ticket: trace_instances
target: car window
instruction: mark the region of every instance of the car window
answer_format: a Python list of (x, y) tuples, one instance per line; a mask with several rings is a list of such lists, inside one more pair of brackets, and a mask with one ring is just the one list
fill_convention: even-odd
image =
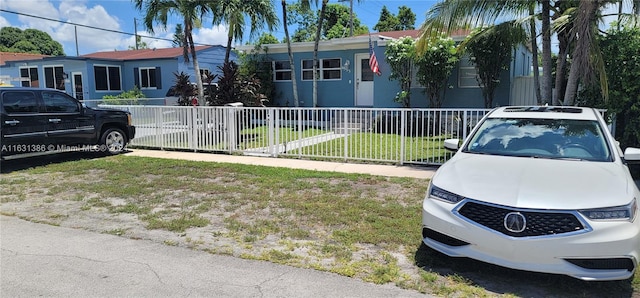
[(464, 152), (500, 155), (528, 157), (575, 159), (598, 161), (611, 161), (610, 151), (602, 129), (597, 121), (583, 120), (549, 119), (524, 119), (490, 118), (483, 122), (466, 147)]
[(69, 96), (65, 94), (57, 92), (42, 92), (43, 101), (45, 106), (45, 111), (49, 113), (74, 113), (79, 112), (79, 107), (76, 100)]
[(36, 96), (33, 92), (25, 91), (10, 91), (8, 92), (4, 92), (2, 96), (3, 107), (6, 113), (10, 114), (27, 113), (38, 113), (38, 105)]

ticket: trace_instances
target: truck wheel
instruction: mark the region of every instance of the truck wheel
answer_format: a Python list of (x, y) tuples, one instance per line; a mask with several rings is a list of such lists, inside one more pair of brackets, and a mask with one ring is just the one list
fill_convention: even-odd
[(124, 133), (122, 130), (115, 128), (110, 128), (105, 131), (101, 137), (101, 149), (104, 149), (105, 154), (113, 155), (118, 154), (123, 152), (126, 144), (126, 138)]

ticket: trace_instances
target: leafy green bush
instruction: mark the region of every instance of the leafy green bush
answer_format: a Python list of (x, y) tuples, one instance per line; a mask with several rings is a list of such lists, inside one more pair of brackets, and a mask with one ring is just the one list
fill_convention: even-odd
[(147, 98), (140, 90), (136, 85), (134, 89), (124, 92), (118, 95), (107, 95), (103, 96), (103, 103), (111, 105), (135, 105), (142, 104), (137, 100), (140, 98)]

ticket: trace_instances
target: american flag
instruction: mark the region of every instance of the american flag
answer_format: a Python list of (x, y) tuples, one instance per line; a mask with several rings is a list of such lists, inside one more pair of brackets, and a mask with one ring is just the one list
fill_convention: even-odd
[(373, 45), (371, 40), (371, 36), (369, 33), (369, 55), (370, 53), (369, 65), (372, 71), (379, 76), (381, 75), (381, 74), (374, 50), (373, 49)]

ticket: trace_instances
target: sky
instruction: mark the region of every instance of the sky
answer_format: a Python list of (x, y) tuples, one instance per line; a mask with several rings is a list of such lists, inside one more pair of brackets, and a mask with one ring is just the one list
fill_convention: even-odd
[[(17, 27), (23, 30), (29, 28), (36, 29), (46, 32), (55, 40), (62, 44), (65, 54), (69, 56), (82, 55), (102, 51), (125, 50), (135, 45), (135, 38), (133, 34), (136, 30), (134, 19), (137, 19), (137, 32), (139, 35), (159, 37), (168, 40), (142, 39), (151, 48), (165, 48), (170, 47), (175, 25), (181, 21), (176, 17), (169, 20), (166, 30), (160, 26), (154, 27), (155, 35), (147, 32), (142, 22), (143, 14), (137, 10), (132, 0), (0, 0), (0, 9), (11, 12), (0, 11), (0, 28), (6, 26)], [(400, 5), (408, 6), (416, 15), (416, 27), (419, 27), (424, 19), (425, 12), (438, 1), (432, 0), (353, 0), (354, 14), (372, 31), (377, 22), (383, 6), (396, 15)], [(220, 45), (226, 45), (227, 26), (211, 26), (211, 20), (204, 20), (202, 28), (194, 30), (194, 41), (199, 44)], [(55, 20), (67, 22), (115, 31), (109, 32), (62, 23)], [(281, 24), (273, 33), (280, 41), (285, 34)], [(278, 17), (282, 16), (280, 1), (275, 0), (274, 3)], [(247, 35), (240, 44), (250, 41)], [(346, 0), (342, 4), (348, 6), (350, 1)], [(331, 3), (339, 3), (335, 0), (331, 0)], [(115, 32), (125, 32), (131, 34), (124, 34)], [(76, 35), (78, 47), (76, 49)], [(287, 1), (292, 3), (297, 1)], [(36, 17), (24, 16), (31, 15)]]

